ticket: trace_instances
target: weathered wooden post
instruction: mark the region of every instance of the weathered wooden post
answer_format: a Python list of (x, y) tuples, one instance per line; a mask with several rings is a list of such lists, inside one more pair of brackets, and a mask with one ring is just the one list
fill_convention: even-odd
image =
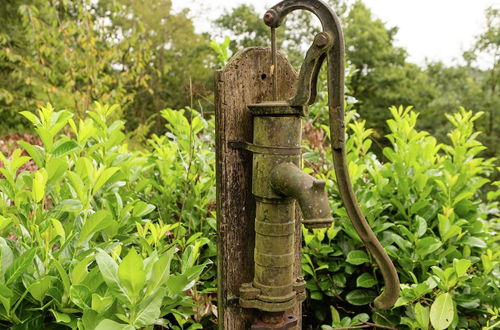
[[(229, 147), (229, 141), (253, 141), (253, 120), (247, 105), (273, 100), (273, 73), (279, 83), (276, 87), (278, 99), (288, 99), (294, 95), (297, 75), (290, 63), (282, 55), (277, 55), (277, 71), (272, 68), (271, 48), (256, 47), (245, 49), (235, 55), (225, 67), (216, 73), (215, 90), (215, 97), (217, 173), (217, 209), (218, 231), (218, 309), (219, 329), (232, 330), (249, 329), (257, 316), (252, 310), (241, 308), (239, 301), (239, 291), (242, 284), (252, 281), (254, 276), (254, 259), (253, 255), (255, 239), (254, 225), (255, 217), (255, 202), (252, 192), (252, 154)], [(300, 251), (298, 247), (295, 256), (295, 275), (300, 276)], [(296, 220), (295, 246), (300, 247), (300, 222)], [(300, 304), (297, 303), (292, 311), (296, 315), (300, 315)], [(300, 329), (300, 323), (295, 329)]]

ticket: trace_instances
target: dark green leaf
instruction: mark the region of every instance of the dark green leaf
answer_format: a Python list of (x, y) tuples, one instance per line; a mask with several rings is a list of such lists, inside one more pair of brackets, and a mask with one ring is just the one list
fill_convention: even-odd
[(355, 305), (365, 305), (370, 303), (375, 299), (376, 295), (373, 291), (369, 290), (359, 289), (357, 289), (350, 292), (346, 295), (346, 299), (350, 304)]
[(355, 265), (360, 265), (366, 262), (369, 262), (369, 260), (368, 256), (365, 251), (359, 250), (354, 250), (348, 253), (346, 261), (349, 263)]

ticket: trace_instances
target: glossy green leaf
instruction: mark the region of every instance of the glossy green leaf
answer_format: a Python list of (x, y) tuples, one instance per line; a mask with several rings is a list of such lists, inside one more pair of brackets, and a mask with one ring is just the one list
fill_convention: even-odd
[(350, 292), (346, 295), (346, 299), (350, 304), (355, 305), (365, 305), (370, 303), (375, 299), (376, 295), (373, 291), (369, 290), (361, 289), (357, 289)]
[(28, 287), (28, 291), (31, 295), (34, 298), (41, 303), (43, 303), (44, 299), (46, 298), (46, 294), (49, 289), (51, 286), (54, 279), (54, 277), (50, 276), (45, 276), (35, 281)]
[(120, 170), (120, 168), (116, 167), (110, 167), (112, 168), (107, 168), (101, 171), (100, 169), (98, 176), (94, 185), (93, 190), (94, 194), (96, 192), (104, 186), (111, 178), (116, 172)]
[(161, 315), (161, 310), (163, 298), (164, 298), (165, 290), (161, 291), (155, 295), (154, 299), (146, 301), (144, 304), (141, 304), (141, 311), (138, 313), (134, 323), (135, 326), (142, 327), (150, 326), (154, 324), (158, 319)]
[(434, 252), (442, 246), (442, 245), (441, 241), (436, 238), (432, 237), (426, 237), (421, 239), (417, 240), (416, 247), (416, 253), (422, 258), (423, 258), (429, 254)]
[(130, 297), (127, 296), (124, 289), (121, 284), (118, 275), (118, 265), (113, 258), (104, 251), (100, 249), (97, 249), (96, 261), (99, 269), (99, 273), (102, 277), (107, 285), (109, 290), (113, 297), (117, 298), (121, 303), (127, 306), (131, 306), (131, 302)]
[(3, 277), (6, 271), (12, 264), (14, 259), (12, 251), (4, 238), (0, 237), (0, 279), (3, 279)]
[(147, 287), (147, 293), (150, 294), (158, 288), (166, 283), (167, 278), (171, 275), (170, 272), (170, 265), (173, 257), (177, 251), (176, 247), (168, 250), (168, 251), (161, 255), (157, 262), (153, 265), (152, 272), (150, 278), (150, 282)]
[(426, 233), (427, 229), (427, 221), (423, 218), (417, 215), (416, 217), (415, 215), (415, 220), (417, 223), (417, 229), (416, 234), (419, 239), (421, 237)]
[(453, 262), (453, 266), (456, 273), (459, 278), (467, 273), (467, 271), (472, 264), (473, 263), (469, 260), (465, 259), (458, 259), (460, 260), (455, 259)]
[(52, 152), (53, 157), (61, 157), (70, 153), (77, 151), (80, 147), (78, 143), (72, 140), (69, 140), (56, 147)]
[(110, 296), (105, 296), (103, 297), (98, 294), (94, 293), (93, 293), (91, 297), (91, 308), (95, 311), (100, 314), (102, 314), (110, 307), (114, 301), (114, 298)]
[(109, 319), (105, 319), (99, 323), (95, 329), (96, 330), (136, 330), (133, 326), (121, 323), (119, 323)]
[(441, 293), (435, 300), (431, 306), (430, 313), (430, 318), (432, 326), (437, 330), (443, 330), (448, 328), (452, 322), (454, 317), (455, 310), (454, 309), (454, 304), (452, 296), (450, 293)]
[(143, 217), (148, 214), (152, 212), (156, 208), (154, 205), (145, 203), (146, 202), (139, 201), (135, 206), (133, 210), (133, 216), (136, 217)]
[(91, 294), (92, 294), (90, 290), (87, 286), (78, 284), (76, 285), (72, 285), (69, 291), (69, 296), (72, 302), (79, 307), (83, 309), (90, 308)]
[(367, 273), (363, 273), (357, 278), (356, 283), (358, 287), (366, 288), (370, 288), (374, 286), (378, 283), (377, 281), (371, 274)]
[(43, 169), (36, 172), (35, 173), (33, 181), (32, 194), (32, 196), (35, 202), (40, 202), (45, 196), (45, 191), (48, 177), (47, 172)]
[(186, 287), (190, 282), (186, 275), (182, 274), (178, 274), (180, 275), (170, 276), (166, 281), (166, 285), (171, 295), (175, 295), (179, 294), (184, 291)]
[(53, 309), (50, 309), (51, 313), (53, 314), (56, 321), (56, 322), (61, 323), (70, 323), (71, 321), (71, 316), (65, 313), (59, 312)]
[(53, 158), (48, 161), (46, 166), (47, 172), (47, 182), (48, 184), (57, 182), (63, 178), (64, 174), (68, 169), (68, 163), (65, 159), (59, 158)]
[(423, 330), (427, 330), (429, 329), (430, 315), (429, 309), (428, 307), (424, 307), (419, 303), (417, 302), (414, 307), (415, 318), (422, 329)]
[(1, 282), (0, 283), (0, 301), (5, 309), (5, 311), (9, 312), (11, 308), (12, 300), (12, 296), (13, 298), (14, 294), (11, 289)]
[(79, 239), (79, 243), (83, 242), (97, 232), (102, 230), (106, 228), (112, 224), (113, 220), (112, 216), (107, 210), (101, 210), (91, 215), (90, 215), (84, 223), (81, 230)]
[(36, 145), (32, 145), (24, 141), (18, 141), (19, 145), (26, 150), (26, 151), (40, 169), (42, 166), (43, 168), (44, 164), (45, 153), (43, 149)]
[(144, 287), (146, 278), (146, 274), (144, 268), (143, 260), (140, 255), (136, 252), (135, 248), (131, 247), (126, 257), (123, 259), (118, 268), (118, 274), (120, 282), (127, 291), (129, 297), (133, 300), (137, 299), (140, 296), (142, 288)]
[(73, 268), (70, 274), (71, 274), (71, 283), (74, 284), (78, 284), (82, 282), (86, 277), (88, 274), (88, 270), (87, 268), (90, 262), (94, 259), (94, 255), (89, 255), (82, 260), (77, 263)]
[(21, 111), (19, 113), (29, 120), (32, 124), (37, 125), (41, 124), (39, 119), (36, 115), (29, 111)]
[(369, 260), (368, 256), (366, 252), (361, 250), (354, 250), (348, 253), (346, 261), (349, 263), (355, 265), (360, 265), (366, 262), (369, 262)]
[(24, 273), (27, 268), (31, 265), (36, 252), (36, 248), (31, 248), (23, 253), (21, 256), (15, 258), (14, 261), (6, 271), (5, 275), (6, 285), (8, 285), (12, 283)]

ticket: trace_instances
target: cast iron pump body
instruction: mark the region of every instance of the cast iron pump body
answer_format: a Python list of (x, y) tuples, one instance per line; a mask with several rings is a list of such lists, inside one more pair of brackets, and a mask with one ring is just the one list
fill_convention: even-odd
[(284, 0), (268, 10), (264, 17), (265, 23), (273, 29), (279, 27), (285, 16), (294, 10), (305, 9), (316, 15), (322, 24), (323, 31), (317, 35), (308, 51), (300, 71), (295, 96), (288, 100), (265, 102), (248, 106), (254, 118), (254, 143), (233, 143), (233, 147), (240, 147), (253, 152), (252, 192), (256, 198), (255, 241), (255, 273), (253, 282), (244, 284), (240, 289), (240, 305), (245, 308), (255, 308), (267, 313), (267, 319), (282, 323), (282, 315), (298, 301), (303, 301), (305, 297), (305, 282), (300, 278), (293, 278), (295, 200), (299, 203), (303, 216), (303, 224), (309, 228), (330, 227), (332, 220), (324, 182), (316, 179), (300, 170), (301, 156), (301, 118), (307, 114), (307, 107), (315, 102), (318, 75), (324, 60), (327, 59), (328, 103), (334, 167), (341, 198), (355, 229), (380, 268), (385, 284), (384, 291), (373, 301), (377, 309), (387, 309), (392, 307), (399, 295), (399, 280), (394, 265), (369, 226), (361, 211), (354, 194), (346, 163), (344, 121), (344, 38), (338, 18), (331, 8), (321, 0)]

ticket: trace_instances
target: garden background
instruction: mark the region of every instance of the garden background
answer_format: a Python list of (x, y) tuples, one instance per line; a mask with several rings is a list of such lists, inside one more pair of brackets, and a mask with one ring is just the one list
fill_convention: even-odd
[[(216, 295), (216, 245), (213, 94), (214, 70), (222, 67), (233, 53), (248, 46), (269, 46), (269, 31), (253, 6), (242, 5), (216, 19), (212, 33), (196, 34), (190, 11), (173, 12), (170, 0), (4, 0), (0, 6), (0, 151), (0, 327), (16, 329), (151, 329), (155, 326), (176, 329), (216, 328), (217, 322)], [(492, 329), (500, 325), (499, 176), (497, 156), (499, 143), (500, 73), (500, 7), (490, 7), (485, 13), (485, 28), (468, 51), (463, 54), (464, 64), (451, 66), (432, 61), (421, 66), (409, 62), (407, 52), (393, 43), (398, 30), (375, 18), (362, 1), (329, 1), (340, 17), (346, 38), (347, 78), (347, 148), (349, 167), (356, 194), (367, 219), (398, 269), (402, 285), (401, 296), (392, 311), (375, 311), (370, 304), (382, 284), (379, 273), (352, 227), (341, 204), (332, 169), (324, 88), (304, 124), (304, 168), (326, 182), (335, 221), (329, 229), (303, 230), (303, 268), (309, 294), (304, 306), (304, 329), (327, 329), (371, 324), (400, 329)], [(309, 14), (301, 13), (290, 18), (278, 33), (279, 47), (297, 69), (318, 27)], [(492, 67), (479, 67), (477, 58), (490, 56)]]

